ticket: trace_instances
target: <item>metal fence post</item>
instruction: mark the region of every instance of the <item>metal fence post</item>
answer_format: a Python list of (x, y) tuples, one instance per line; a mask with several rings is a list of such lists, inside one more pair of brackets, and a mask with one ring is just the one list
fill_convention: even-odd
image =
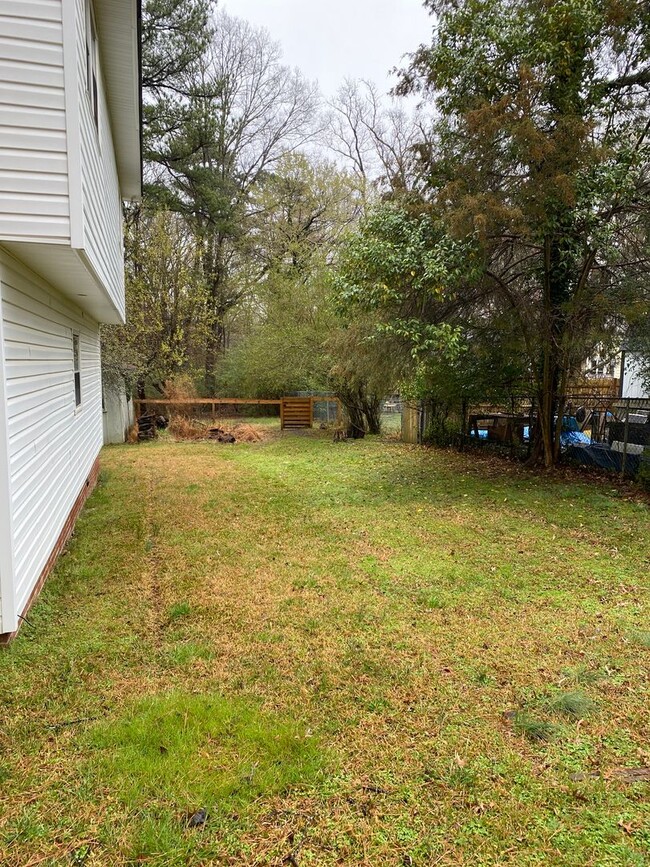
[(626, 399), (626, 410), (624, 432), (624, 437), (622, 458), (621, 475), (622, 479), (624, 477), (627, 459), (627, 454), (629, 430), (630, 400), (630, 397)]

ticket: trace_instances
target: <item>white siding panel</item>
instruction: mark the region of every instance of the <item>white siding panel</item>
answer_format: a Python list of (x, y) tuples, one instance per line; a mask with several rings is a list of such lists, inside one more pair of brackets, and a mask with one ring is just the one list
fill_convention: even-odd
[(124, 311), (124, 278), (122, 232), (122, 208), (112, 135), (100, 64), (98, 87), (98, 125), (96, 126), (86, 85), (85, 18), (83, 0), (77, 0), (77, 52), (81, 145), (81, 169), (84, 235), (84, 247), (88, 258), (119, 310)]
[(35, 173), (42, 172), (50, 173), (59, 177), (67, 183), (67, 155), (63, 153), (50, 153), (32, 152), (18, 149), (14, 150), (4, 147), (0, 151), (0, 170), (15, 172), (28, 181)]
[(63, 69), (48, 65), (35, 62), (31, 64), (9, 60), (0, 62), (0, 81), (22, 85), (27, 84), (40, 87), (49, 86), (56, 88), (63, 88)]
[[(58, 537), (102, 445), (101, 381), (98, 325), (15, 260), (0, 253), (2, 280), (1, 288), (5, 360), (6, 406), (9, 453), (9, 465), (14, 537), (14, 566), (17, 610), (22, 611)], [(75, 409), (72, 344), (73, 330), (81, 334), (82, 404)]]
[(32, 19), (20, 17), (20, 8), (15, 1), (9, 14), (0, 11), (0, 23), (2, 27), (0, 39), (0, 44), (6, 41), (9, 33), (14, 41), (23, 40), (45, 44), (50, 43), (56, 45), (58, 41), (59, 31), (56, 18), (51, 20), (43, 19)]
[(0, 0), (0, 239), (11, 240), (66, 242), (70, 240), (70, 231), (62, 11), (62, 0)]
[(34, 20), (45, 21), (59, 22), (61, 18), (61, 5), (60, 0), (0, 0), (0, 17), (25, 19), (30, 22)]
[(40, 110), (46, 109), (60, 111), (65, 110), (65, 97), (60, 88), (44, 85), (40, 86), (23, 82), (15, 83), (0, 81), (0, 104), (10, 106), (18, 105)]
[(68, 218), (38, 217), (28, 214), (15, 214), (10, 216), (0, 215), (0, 240), (23, 242), (25, 237), (28, 233), (34, 241), (41, 241), (49, 243), (65, 243), (69, 222)]
[[(13, 32), (0, 36), (0, 57), (2, 57), (2, 68), (15, 66), (18, 72), (23, 64), (30, 70), (39, 70), (40, 74), (46, 71), (57, 76), (62, 74), (59, 68), (61, 57), (60, 47), (48, 37), (56, 37), (56, 30), (48, 34), (45, 40), (39, 38), (39, 32), (43, 32), (39, 26), (39, 22), (34, 22), (30, 29), (26, 24), (25, 29), (29, 29), (32, 39), (18, 39)], [(4, 28), (11, 27), (7, 22), (0, 20), (0, 24)], [(39, 63), (34, 62), (36, 57)], [(21, 80), (25, 77), (24, 71)]]
[(21, 105), (17, 106), (0, 105), (0, 123), (10, 128), (15, 128), (27, 131), (40, 129), (46, 125), (49, 131), (65, 132), (65, 117), (59, 110), (48, 108), (40, 108), (38, 113), (34, 112), (34, 107), (30, 105), (26, 106)]
[(63, 176), (54, 173), (42, 172), (36, 172), (28, 176), (24, 172), (10, 171), (3, 171), (0, 167), (0, 189), (5, 188), (10, 185), (22, 193), (35, 195), (40, 194), (45, 184), (49, 187), (56, 196), (60, 198), (67, 197), (67, 179)]
[(41, 155), (46, 155), (52, 152), (66, 154), (66, 137), (65, 132), (41, 128), (33, 129), (5, 125), (1, 128), (3, 146), (11, 150), (34, 151)]
[(38, 216), (43, 213), (43, 209), (47, 207), (50, 214), (59, 217), (65, 217), (68, 211), (67, 199), (61, 197), (51, 196), (47, 197), (30, 193), (24, 193), (18, 197), (14, 194), (6, 194), (0, 192), (0, 212), (5, 213), (9, 207), (13, 205), (14, 214), (17, 216), (24, 215), (31, 215)]

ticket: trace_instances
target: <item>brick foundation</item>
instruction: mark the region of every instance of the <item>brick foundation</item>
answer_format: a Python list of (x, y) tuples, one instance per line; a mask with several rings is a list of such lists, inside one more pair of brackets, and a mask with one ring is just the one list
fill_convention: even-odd
[[(95, 486), (99, 473), (99, 458), (96, 458), (88, 476), (72, 507), (64, 526), (32, 591), (26, 605), (20, 615), (24, 618), (39, 594), (44, 584), (55, 565), (58, 558), (73, 532), (76, 521), (88, 497)], [(19, 626), (15, 632), (0, 634), (0, 644), (8, 644), (16, 635), (20, 628), (21, 621), (19, 618)]]

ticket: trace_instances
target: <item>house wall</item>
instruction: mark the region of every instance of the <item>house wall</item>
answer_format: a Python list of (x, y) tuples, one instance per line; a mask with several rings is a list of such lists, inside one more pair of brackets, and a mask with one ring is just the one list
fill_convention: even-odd
[(7, 623), (13, 625), (16, 620), (14, 608), (13, 573), (13, 541), (9, 479), (8, 446), (8, 435), (5, 402), (4, 346), (2, 336), (2, 296), (0, 291), (0, 636), (5, 630), (3, 624)]
[(25, 242), (19, 257), (45, 276), (37, 245), (56, 243), (78, 251), (100, 288), (108, 294), (122, 319), (125, 309), (122, 231), (122, 209), (112, 133), (102, 72), (101, 54), (98, 63), (98, 122), (96, 126), (86, 76), (86, 0), (0, 0), (0, 225), (0, 242)]
[(125, 310), (122, 226), (122, 206), (110, 123), (100, 57), (98, 66), (99, 78), (98, 123), (96, 127), (86, 81), (86, 27), (85, 0), (63, 0), (75, 3), (76, 51), (76, 77), (80, 155), (79, 165), (70, 171), (81, 173), (76, 181), (80, 187), (83, 229), (83, 247), (88, 260), (117, 307), (123, 315)]
[[(13, 582), (16, 614), (23, 611), (66, 527), (66, 523), (94, 467), (102, 442), (101, 386), (99, 328), (95, 322), (0, 247), (0, 292), (1, 304), (9, 499), (13, 533)], [(75, 408), (72, 337), (74, 331), (80, 334), (81, 386), (81, 406)], [(2, 632), (12, 632), (17, 623), (3, 622)], [(3, 598), (3, 609), (8, 610), (7, 600)]]
[(638, 354), (625, 351), (624, 355), (622, 380), (621, 387), (621, 397), (638, 399), (649, 398), (650, 395), (643, 379), (641, 371), (641, 360)]
[(62, 9), (62, 0), (0, 0), (0, 157), (0, 237), (7, 239), (63, 243), (70, 241), (70, 229)]

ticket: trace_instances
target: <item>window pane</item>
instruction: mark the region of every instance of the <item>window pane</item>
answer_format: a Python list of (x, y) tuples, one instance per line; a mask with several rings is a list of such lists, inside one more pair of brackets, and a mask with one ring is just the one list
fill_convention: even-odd
[(72, 337), (73, 345), (73, 364), (74, 378), (75, 400), (75, 405), (78, 406), (81, 404), (81, 385), (80, 362), (80, 338), (78, 334), (73, 333)]

